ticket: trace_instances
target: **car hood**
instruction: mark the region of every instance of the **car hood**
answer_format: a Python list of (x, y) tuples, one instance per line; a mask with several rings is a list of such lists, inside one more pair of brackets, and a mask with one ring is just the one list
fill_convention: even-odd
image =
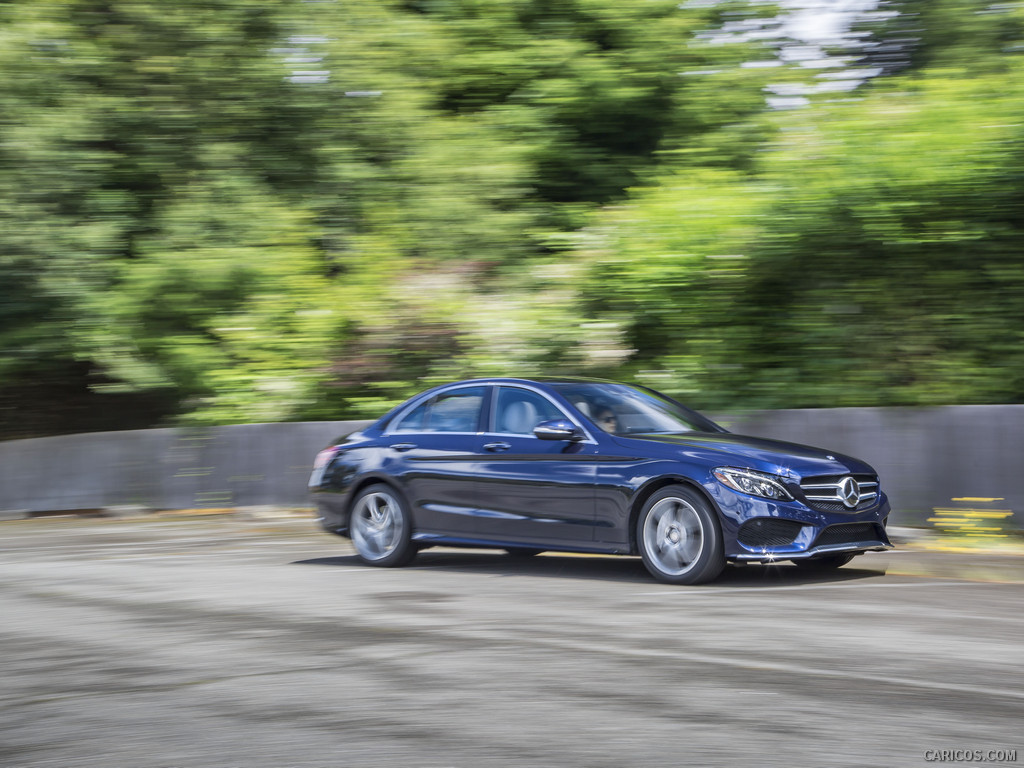
[(874, 474), (873, 468), (861, 460), (834, 452), (796, 443), (725, 433), (680, 433), (676, 434), (651, 434), (620, 436), (614, 438), (621, 446), (650, 454), (653, 448), (657, 456), (679, 456), (680, 452), (688, 458), (721, 466), (742, 466), (782, 475), (796, 475), (800, 477), (835, 474), (858, 473)]

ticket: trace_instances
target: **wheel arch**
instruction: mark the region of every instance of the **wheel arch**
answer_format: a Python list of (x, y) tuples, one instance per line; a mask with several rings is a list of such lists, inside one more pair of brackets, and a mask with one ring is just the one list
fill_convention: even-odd
[(721, 526), (720, 520), (721, 516), (716, 503), (704, 487), (691, 478), (681, 475), (663, 475), (652, 479), (642, 486), (633, 497), (630, 508), (628, 527), (630, 554), (637, 555), (639, 551), (636, 535), (637, 521), (644, 506), (652, 495), (667, 487), (680, 485), (696, 491), (708, 504)]
[(351, 515), (354, 504), (365, 489), (374, 485), (386, 485), (401, 497), (406, 506), (414, 530), (415, 528), (415, 511), (404, 488), (397, 482), (393, 476), (373, 474), (369, 474), (362, 477), (353, 484), (349, 492), (345, 505), (345, 515), (347, 526), (351, 526)]

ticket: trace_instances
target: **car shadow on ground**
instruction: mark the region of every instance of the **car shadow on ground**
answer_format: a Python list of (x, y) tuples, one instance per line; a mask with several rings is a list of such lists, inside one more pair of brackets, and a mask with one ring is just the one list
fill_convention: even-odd
[[(484, 575), (615, 581), (659, 585), (647, 571), (639, 557), (577, 555), (561, 553), (550, 553), (528, 558), (512, 556), (500, 550), (426, 550), (419, 553), (410, 565), (398, 570), (426, 570), (446, 572), (474, 573)], [(762, 565), (730, 566), (713, 582), (706, 586), (749, 589), (835, 583), (884, 577), (887, 569), (882, 563), (873, 566), (868, 561), (862, 567), (856, 562), (833, 571), (818, 572), (806, 570), (789, 563)], [(330, 567), (367, 567), (354, 555), (297, 560), (291, 564)]]

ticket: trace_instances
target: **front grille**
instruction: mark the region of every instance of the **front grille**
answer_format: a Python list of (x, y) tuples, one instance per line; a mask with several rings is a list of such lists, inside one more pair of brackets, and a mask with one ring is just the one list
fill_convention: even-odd
[(852, 513), (868, 509), (876, 503), (876, 497), (870, 500), (861, 502), (855, 508), (851, 509), (842, 503), (836, 502), (818, 502), (820, 501), (809, 502), (808, 506), (818, 511), (828, 512)]
[(800, 486), (809, 506), (820, 511), (835, 512), (854, 512), (869, 508), (877, 502), (879, 486), (877, 476), (868, 474), (857, 474), (853, 475), (833, 475), (808, 477), (801, 480)]
[(762, 547), (783, 546), (792, 544), (803, 527), (801, 523), (795, 521), (775, 518), (758, 518), (746, 521), (739, 530), (738, 539), (745, 546), (758, 548)]
[(815, 541), (813, 546), (820, 546), (855, 543), (870, 541), (882, 541), (882, 535), (877, 525), (873, 523), (846, 523), (830, 526), (824, 529)]

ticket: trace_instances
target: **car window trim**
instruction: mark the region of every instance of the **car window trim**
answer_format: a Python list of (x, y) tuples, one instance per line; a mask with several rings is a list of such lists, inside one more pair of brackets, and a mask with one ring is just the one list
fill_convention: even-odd
[[(711, 427), (711, 430), (704, 430), (696, 428), (702, 424), (697, 424), (681, 433), (677, 431), (668, 431), (644, 432), (648, 434), (729, 434), (731, 432), (715, 422), (700, 412), (686, 406), (674, 399), (658, 391), (642, 385), (617, 382), (598, 382), (597, 383), (609, 384), (635, 390), (641, 394), (652, 395), (659, 399), (678, 407), (683, 413), (694, 418), (694, 421), (701, 422)], [(617, 437), (631, 438), (631, 433), (625, 432), (609, 433)], [(557, 387), (553, 387), (560, 396), (565, 397)]]
[[(416, 399), (389, 421), (388, 425), (381, 434), (385, 436), (419, 434), (440, 435), (477, 435), (486, 434), (481, 429), (484, 412), (490, 410), (490, 402), (492, 398), (493, 385), (489, 383), (466, 384), (464, 381), (447, 386), (442, 389), (434, 391), (421, 398)], [(406, 416), (421, 405), (431, 406), (437, 398), (453, 390), (480, 388), (484, 390), (477, 422), (477, 431), (470, 432), (422, 431), (398, 432), (396, 428)]]
[(496, 382), (491, 385), (493, 389), (487, 421), (484, 425), (489, 429), (485, 434), (495, 436), (525, 438), (539, 440), (534, 434), (511, 433), (495, 431), (490, 431), (491, 427), (496, 427), (498, 389), (503, 387), (513, 389), (523, 389), (534, 393), (546, 400), (566, 419), (583, 432), (585, 439), (579, 442), (586, 444), (598, 444), (586, 428), (570, 414), (566, 413), (566, 409), (554, 400), (545, 392), (538, 388), (518, 383), (510, 383)]

